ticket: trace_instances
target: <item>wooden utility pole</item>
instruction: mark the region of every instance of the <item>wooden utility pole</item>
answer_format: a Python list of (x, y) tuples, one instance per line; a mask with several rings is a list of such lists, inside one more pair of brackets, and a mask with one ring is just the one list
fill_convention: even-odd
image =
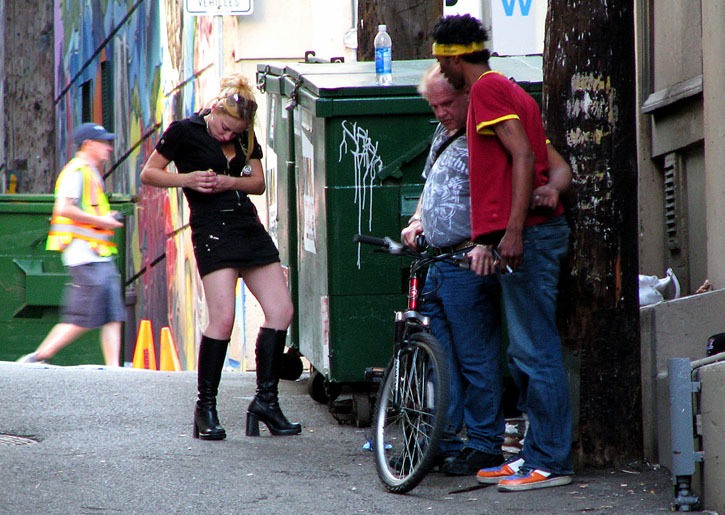
[(362, 61), (369, 61), (374, 60), (374, 47), (373, 42), (379, 24), (385, 24), (393, 42), (393, 60), (416, 59), (431, 58), (432, 31), (435, 24), (443, 14), (443, 1), (399, 0), (358, 0), (358, 24), (357, 29), (358, 39), (357, 60)]
[(632, 0), (550, 0), (547, 18), (547, 35), (544, 54), (544, 113), (548, 136), (572, 165), (576, 198), (569, 211), (573, 227), (573, 243), (561, 293), (561, 324), (564, 346), (574, 354), (580, 365), (579, 421), (574, 450), (575, 462), (580, 466), (612, 466), (640, 458), (642, 445), (638, 287), (637, 188), (636, 172), (634, 8)]
[(4, 177), (6, 191), (20, 193), (52, 193), (54, 185), (54, 179), (57, 174), (56, 157), (54, 58), (53, 2), (40, 2), (28, 0), (0, 1), (0, 101), (3, 105), (0, 111), (3, 115), (0, 121), (0, 173)]

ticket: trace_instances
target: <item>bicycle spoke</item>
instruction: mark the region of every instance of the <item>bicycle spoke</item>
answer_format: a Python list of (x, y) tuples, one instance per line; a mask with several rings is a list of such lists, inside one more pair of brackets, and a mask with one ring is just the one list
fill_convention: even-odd
[[(427, 334), (418, 334), (413, 337), (410, 344), (399, 353), (397, 364), (390, 367), (386, 373), (378, 400), (375, 425), (376, 429), (375, 439), (376, 465), (380, 478), (391, 492), (402, 493), (414, 488), (423, 478), (433, 464), (442, 432), (442, 425), (436, 422), (436, 413), (442, 413), (442, 403), (446, 397), (437, 398), (436, 386), (446, 379), (437, 377), (441, 372), (440, 364), (443, 360), (434, 338)], [(397, 382), (395, 376), (395, 365), (398, 371)]]

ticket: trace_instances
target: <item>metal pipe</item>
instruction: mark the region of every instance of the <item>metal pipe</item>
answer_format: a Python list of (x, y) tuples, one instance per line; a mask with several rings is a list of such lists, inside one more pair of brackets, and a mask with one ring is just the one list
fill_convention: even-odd
[(672, 458), (672, 473), (674, 478), (675, 494), (674, 504), (678, 511), (690, 511), (699, 505), (699, 499), (691, 490), (692, 477), (695, 472), (695, 462), (702, 458), (694, 450), (693, 404), (692, 399), (693, 389), (691, 364), (689, 358), (670, 358), (667, 364), (669, 383), (670, 422), (671, 430)]
[(691, 362), (690, 365), (692, 369), (696, 369), (706, 365), (722, 361), (725, 361), (725, 351), (720, 353), (697, 360)]

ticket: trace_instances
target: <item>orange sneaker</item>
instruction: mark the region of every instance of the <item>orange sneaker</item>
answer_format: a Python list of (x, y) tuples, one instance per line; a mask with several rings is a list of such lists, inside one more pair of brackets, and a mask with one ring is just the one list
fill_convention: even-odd
[(521, 468), (517, 474), (503, 478), (498, 483), (498, 490), (506, 492), (523, 491), (564, 485), (572, 483), (572, 475), (559, 475), (538, 469)]
[(497, 484), (502, 478), (515, 475), (524, 464), (524, 458), (513, 457), (498, 466), (480, 469), (477, 474), (477, 480), (479, 483), (490, 484)]

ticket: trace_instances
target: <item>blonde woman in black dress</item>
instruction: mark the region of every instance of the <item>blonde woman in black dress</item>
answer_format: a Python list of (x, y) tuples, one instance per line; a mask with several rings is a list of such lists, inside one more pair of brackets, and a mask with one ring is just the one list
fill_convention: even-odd
[[(182, 187), (190, 208), (190, 222), (194, 252), (205, 293), (209, 322), (203, 333), (199, 348), (198, 367), (198, 397), (194, 417), (194, 437), (209, 440), (225, 439), (227, 433), (220, 424), (216, 409), (216, 396), (235, 317), (235, 285), (240, 276), (261, 306), (265, 317), (256, 342), (257, 392), (247, 410), (247, 436), (259, 436), (259, 421), (265, 423), (272, 435), (292, 435), (301, 433), (301, 424), (288, 422), (278, 404), (278, 383), (287, 330), (292, 320), (293, 307), (280, 263), (278, 251), (259, 219), (255, 207), (247, 196), (262, 194), (265, 190), (264, 172), (261, 164), (262, 150), (254, 135), (254, 119), (257, 106), (249, 82), (241, 74), (222, 78), (220, 92), (209, 107), (182, 120), (170, 123), (142, 170), (141, 181), (147, 185), (166, 188)], [(171, 161), (179, 173), (172, 173), (166, 168)]]

